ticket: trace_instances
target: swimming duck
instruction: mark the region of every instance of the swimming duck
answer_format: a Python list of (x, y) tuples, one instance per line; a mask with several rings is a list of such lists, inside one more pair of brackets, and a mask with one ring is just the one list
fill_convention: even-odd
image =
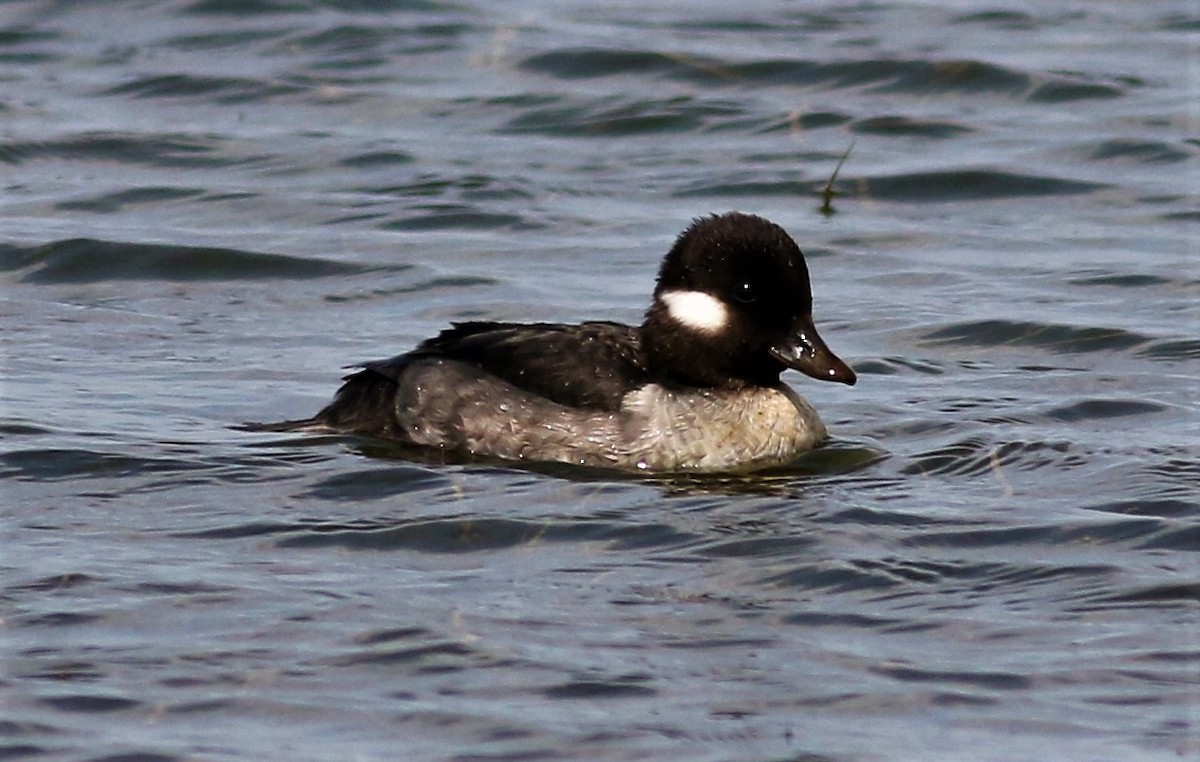
[(788, 367), (817, 379), (854, 385), (854, 371), (830, 351), (814, 328), (809, 275), (803, 253), (783, 228), (761, 217), (732, 212), (698, 219), (677, 238), (661, 265), (650, 306), (640, 327), (601, 321), (572, 324), (484, 322), (457, 323), (403, 355), (364, 364), (346, 379), (331, 403), (310, 419), (285, 423), (288, 430), (345, 432), (495, 458), (657, 472), (747, 471), (786, 463), (827, 439), (826, 429), (814, 408), (779, 378)]

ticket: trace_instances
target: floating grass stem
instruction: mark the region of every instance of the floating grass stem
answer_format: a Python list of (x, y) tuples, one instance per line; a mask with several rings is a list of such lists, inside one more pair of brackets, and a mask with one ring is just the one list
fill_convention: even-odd
[(832, 205), (833, 198), (838, 195), (833, 186), (843, 165), (850, 154), (856, 142), (852, 140), (850, 144), (839, 160), (832, 174), (827, 183), (821, 192), (822, 202), (820, 209), (821, 213), (827, 216), (832, 215), (835, 211)]

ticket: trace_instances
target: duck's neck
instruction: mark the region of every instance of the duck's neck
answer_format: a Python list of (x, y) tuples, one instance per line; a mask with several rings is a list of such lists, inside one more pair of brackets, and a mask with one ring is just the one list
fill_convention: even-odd
[(671, 386), (723, 389), (739, 389), (751, 386), (777, 386), (784, 366), (763, 350), (748, 346), (728, 332), (704, 332), (681, 325), (669, 315), (665, 306), (657, 300), (647, 313), (641, 329), (641, 346), (644, 364), (651, 377)]

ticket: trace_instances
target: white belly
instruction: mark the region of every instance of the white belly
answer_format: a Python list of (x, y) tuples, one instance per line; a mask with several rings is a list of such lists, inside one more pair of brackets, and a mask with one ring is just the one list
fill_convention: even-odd
[(754, 388), (731, 391), (673, 391), (657, 385), (650, 385), (629, 394), (624, 401), (624, 440), (634, 467), (657, 471), (694, 470), (712, 471), (765, 466), (789, 462), (800, 453), (813, 448), (827, 437), (826, 429), (812, 406), (783, 384), (772, 388)]

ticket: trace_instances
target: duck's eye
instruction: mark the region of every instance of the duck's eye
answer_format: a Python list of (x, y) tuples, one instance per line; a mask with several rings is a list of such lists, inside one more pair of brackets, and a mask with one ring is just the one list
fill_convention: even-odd
[(742, 281), (735, 286), (733, 290), (733, 298), (740, 303), (746, 304), (754, 302), (757, 298), (757, 290), (752, 282), (748, 281)]

